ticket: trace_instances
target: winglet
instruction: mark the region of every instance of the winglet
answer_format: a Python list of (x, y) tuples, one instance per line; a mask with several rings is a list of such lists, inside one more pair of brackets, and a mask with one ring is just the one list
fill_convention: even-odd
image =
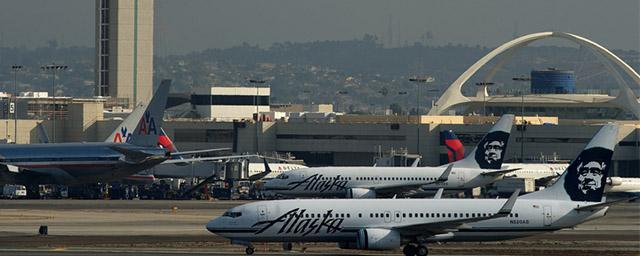
[(451, 165), (448, 165), (444, 172), (441, 175), (438, 179), (438, 180), (436, 181), (441, 182), (447, 181), (450, 174), (453, 168), (453, 164), (449, 164)]
[(445, 188), (439, 188), (433, 198), (434, 199), (441, 199), (444, 189)]
[(261, 172), (262, 173), (255, 174), (249, 177), (250, 182), (251, 181), (254, 181), (259, 180), (265, 177), (272, 172), (268, 163), (265, 157), (262, 157), (264, 164), (265, 171)]
[(417, 157), (412, 164), (411, 167), (418, 167), (419, 163), (420, 163), (421, 157)]
[(497, 213), (499, 215), (506, 215), (510, 214), (517, 199), (520, 192), (520, 189), (516, 189), (514, 192)]

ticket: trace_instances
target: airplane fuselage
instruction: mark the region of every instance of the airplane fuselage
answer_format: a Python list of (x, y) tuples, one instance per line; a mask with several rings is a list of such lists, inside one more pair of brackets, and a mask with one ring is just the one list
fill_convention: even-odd
[[(209, 231), (235, 241), (260, 242), (355, 242), (358, 230), (371, 228), (392, 230), (399, 227), (420, 224), (436, 223), (492, 214), (495, 214), (506, 201), (506, 199), (346, 199), (339, 200), (317, 199), (315, 200), (287, 200), (255, 202), (232, 208), (229, 212), (239, 216), (222, 216), (211, 221), (206, 225)], [(466, 226), (450, 233), (431, 234), (425, 229), (415, 236), (423, 236), (426, 241), (495, 241), (529, 236), (573, 226), (588, 220), (603, 216), (607, 208), (594, 211), (576, 211), (573, 207), (582, 203), (550, 200), (534, 200), (518, 199), (509, 215), (503, 217), (464, 224)]]
[(467, 168), (453, 168), (446, 181), (437, 181), (447, 167), (320, 167), (318, 168), (307, 168), (289, 171), (273, 179), (267, 180), (264, 186), (265, 190), (288, 196), (305, 197), (346, 197), (348, 189), (391, 189), (395, 187), (418, 186), (416, 187), (428, 190), (435, 190), (442, 188), (456, 190), (463, 190), (486, 185), (500, 179), (503, 175), (482, 175), (483, 170)]
[(162, 149), (136, 146), (122, 143), (56, 143), (54, 144), (10, 144), (0, 145), (0, 163), (10, 166), (15, 166), (21, 169), (10, 173), (15, 174), (14, 178), (21, 184), (25, 183), (48, 184), (72, 184), (98, 181), (106, 181), (132, 174), (165, 160), (159, 157), (156, 161), (148, 161), (137, 163), (128, 163), (122, 153), (115, 151), (110, 147), (117, 147), (159, 156), (164, 156), (166, 151)]

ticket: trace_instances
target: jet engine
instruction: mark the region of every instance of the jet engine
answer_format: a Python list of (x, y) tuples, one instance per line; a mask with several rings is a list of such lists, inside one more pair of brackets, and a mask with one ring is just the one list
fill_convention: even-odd
[(376, 198), (376, 193), (375, 191), (371, 189), (361, 188), (352, 188), (347, 190), (346, 194), (346, 198)]
[(607, 185), (614, 186), (618, 186), (622, 184), (623, 182), (623, 180), (619, 177), (610, 177), (608, 178), (607, 179)]
[(400, 233), (394, 230), (387, 229), (373, 228), (368, 229), (362, 229), (357, 232), (356, 249), (379, 250), (387, 250), (396, 249), (400, 247), (401, 243), (401, 238)]

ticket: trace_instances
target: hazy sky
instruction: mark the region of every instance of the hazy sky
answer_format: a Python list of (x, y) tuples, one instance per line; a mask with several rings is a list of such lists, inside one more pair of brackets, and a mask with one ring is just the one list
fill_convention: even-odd
[[(156, 54), (162, 55), (187, 52), (209, 48), (222, 48), (237, 45), (243, 42), (268, 46), (274, 42), (299, 42), (319, 40), (341, 40), (359, 38), (366, 33), (378, 35), (386, 45), (389, 40), (389, 30), (393, 33), (392, 46), (420, 41), (420, 37), (429, 30), (433, 36), (429, 44), (440, 45), (450, 42), (494, 47), (518, 34), (552, 30), (569, 32), (584, 36), (613, 49), (640, 50), (640, 0), (573, 0), (559, 1), (537, 0), (461, 1), (451, 0), (433, 1), (415, 0), (411, 1), (351, 0), (253, 0), (156, 0), (155, 27)], [(18, 46), (35, 47), (45, 45), (48, 40), (57, 40), (62, 46), (94, 46), (94, 0), (0, 0), (0, 46)]]

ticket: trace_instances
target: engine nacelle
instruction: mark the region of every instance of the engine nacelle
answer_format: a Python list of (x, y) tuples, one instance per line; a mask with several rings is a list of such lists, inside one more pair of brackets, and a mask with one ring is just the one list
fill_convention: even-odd
[(357, 198), (355, 199), (362, 198), (376, 198), (376, 193), (374, 190), (363, 188), (352, 188), (347, 190), (346, 194), (346, 198)]
[(623, 182), (623, 180), (619, 177), (610, 177), (608, 178), (607, 179), (607, 185), (614, 186), (618, 186), (622, 184)]
[(372, 228), (370, 229), (361, 229), (358, 231), (356, 245), (357, 249), (376, 250), (390, 250), (399, 248), (401, 244), (401, 238), (400, 233), (394, 230), (378, 228)]

